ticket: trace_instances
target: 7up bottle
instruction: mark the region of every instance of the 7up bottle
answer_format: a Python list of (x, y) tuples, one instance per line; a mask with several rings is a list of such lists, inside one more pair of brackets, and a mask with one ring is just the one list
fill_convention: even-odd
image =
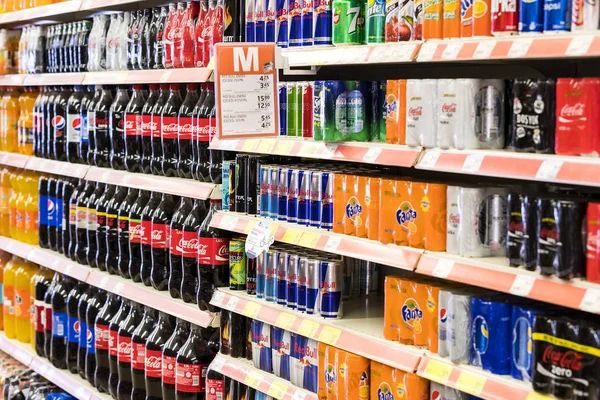
[(385, 42), (385, 30), (384, 32), (386, 18), (385, 9), (385, 0), (368, 0), (366, 25), (367, 33), (366, 39), (367, 43), (381, 43)]
[(332, 5), (333, 11), (333, 45), (356, 45), (366, 43), (365, 18), (365, 9), (366, 2), (358, 0), (334, 0)]

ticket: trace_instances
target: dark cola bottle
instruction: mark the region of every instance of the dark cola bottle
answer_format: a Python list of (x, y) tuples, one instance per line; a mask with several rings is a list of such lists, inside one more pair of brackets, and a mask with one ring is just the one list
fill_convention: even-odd
[(210, 199), (210, 208), (205, 218), (200, 227), (199, 232), (198, 271), (199, 286), (197, 294), (197, 303), (201, 310), (207, 310), (214, 311), (215, 307), (209, 304), (216, 288), (221, 287), (228, 286), (229, 280), (229, 237), (224, 233), (210, 226), (210, 223), (216, 211), (221, 210), (221, 199)]
[(87, 236), (85, 254), (84, 256), (87, 264), (94, 268), (97, 268), (96, 257), (97, 246), (96, 239), (98, 224), (97, 208), (101, 198), (106, 193), (106, 186), (104, 183), (98, 182), (94, 191), (87, 202), (87, 229), (86, 234)]
[(135, 282), (141, 282), (140, 270), (141, 264), (141, 244), (144, 233), (141, 219), (144, 206), (148, 203), (150, 196), (149, 192), (141, 190), (130, 210), (129, 217), (129, 236), (128, 240), (129, 252), (128, 276)]
[(140, 160), (142, 172), (147, 173), (151, 173), (150, 162), (152, 155), (152, 136), (154, 125), (152, 118), (152, 110), (159, 98), (162, 92), (159, 92), (159, 84), (151, 84), (149, 95), (142, 109), (141, 116), (141, 147)]
[(183, 239), (183, 222), (191, 212), (193, 201), (189, 198), (182, 197), (178, 207), (172, 217), (170, 226), (169, 261), (170, 271), (168, 279), (168, 289), (171, 297), (176, 298), (181, 297), (180, 292), (182, 277), (182, 256), (186, 244)]
[(86, 314), (86, 322), (88, 331), (86, 339), (86, 344), (85, 371), (85, 377), (92, 386), (95, 386), (96, 356), (96, 319), (107, 300), (107, 292), (102, 290), (98, 290), (95, 296), (93, 296), (89, 299)]
[(208, 368), (214, 357), (214, 354), (208, 346), (207, 342), (202, 336), (202, 332), (200, 327), (192, 324), (190, 334), (186, 342), (180, 350), (176, 359), (176, 373), (177, 377), (176, 386), (176, 395), (177, 399), (203, 399), (205, 396), (205, 381)]
[(74, 279), (63, 275), (63, 279), (59, 280), (56, 285), (53, 293), (51, 302), (52, 306), (52, 336), (50, 346), (50, 360), (53, 366), (60, 369), (67, 369), (67, 335), (68, 331), (67, 298), (70, 291), (76, 283)]
[(113, 185), (107, 185), (106, 191), (103, 194), (98, 201), (96, 209), (97, 219), (97, 226), (95, 239), (96, 243), (96, 249), (95, 253), (90, 253), (90, 257), (95, 257), (95, 265), (102, 271), (106, 271), (107, 239), (108, 226), (107, 223), (107, 208), (113, 198), (117, 188)]
[(162, 199), (162, 194), (159, 192), (152, 192), (149, 200), (142, 210), (141, 223), (142, 227), (141, 250), (140, 277), (143, 283), (147, 286), (151, 286), (152, 255), (152, 217), (156, 209), (159, 205)]
[(112, 319), (109, 326), (109, 363), (110, 369), (108, 382), (109, 392), (113, 398), (117, 399), (118, 397), (117, 390), (119, 382), (119, 342), (118, 340), (119, 332), (124, 322), (132, 312), (132, 305), (129, 300), (123, 299), (119, 310)]
[[(54, 87), (49, 87), (47, 94), (47, 100), (45, 104), (43, 112), (44, 124), (44, 134), (42, 138), (42, 149), (43, 157), (49, 159), (53, 158), (54, 128), (54, 99), (58, 93), (58, 88)], [(66, 127), (66, 121), (65, 124)]]
[(195, 138), (195, 130), (192, 117), (193, 115), (194, 107), (198, 101), (198, 92), (196, 84), (188, 84), (186, 96), (179, 110), (178, 123), (179, 123), (178, 132), (178, 158), (176, 168), (179, 176), (183, 178), (192, 178), (193, 151), (192, 149)]
[(93, 86), (88, 86), (83, 95), (79, 112), (81, 116), (81, 132), (76, 151), (79, 162), (86, 164), (88, 164), (89, 136), (89, 128), (90, 124), (89, 113), (90, 108), (93, 108), (93, 100), (99, 97), (99, 91), (95, 91)]
[(129, 246), (129, 237), (130, 233), (129, 224), (129, 217), (131, 209), (137, 198), (139, 193), (138, 189), (130, 188), (128, 194), (121, 204), (118, 213), (118, 268), (120, 276), (130, 279), (129, 268), (130, 259)]
[(79, 300), (82, 294), (88, 289), (89, 285), (84, 282), (78, 282), (69, 292), (67, 298), (67, 335), (66, 358), (67, 367), (70, 372), (74, 374), (77, 373), (77, 358), (79, 342), (79, 337), (82, 330), (82, 325), (78, 318), (78, 310)]
[(158, 290), (166, 290), (168, 285), (169, 269), (170, 224), (178, 199), (171, 195), (164, 193), (162, 197), (161, 201), (152, 216), (151, 234), (152, 258), (151, 281), (153, 287)]
[(127, 48), (127, 70), (134, 70), (137, 63), (137, 51), (136, 47), (137, 31), (139, 24), (140, 15), (139, 10), (136, 12), (131, 11), (131, 16), (129, 26), (125, 29), (127, 29), (127, 40), (126, 44)]
[(176, 382), (176, 366), (178, 353), (186, 342), (189, 335), (190, 327), (189, 321), (177, 320), (176, 326), (174, 332), (164, 345), (163, 353), (162, 395), (164, 400), (175, 400), (176, 398), (175, 388)]
[(48, 229), (48, 206), (49, 200), (48, 191), (49, 181), (50, 179), (54, 180), (54, 178), (41, 175), (38, 184), (38, 194), (39, 198), (38, 203), (38, 243), (40, 247), (45, 248), (49, 248)]
[(52, 138), (53, 141), (50, 144), (52, 150), (51, 155), (52, 159), (60, 161), (67, 161), (66, 146), (66, 141), (65, 137), (67, 132), (67, 115), (68, 101), (72, 93), (73, 92), (69, 89), (62, 88), (54, 98), (54, 102), (52, 118), (51, 122), (53, 131)]
[(76, 233), (76, 237), (75, 246), (73, 250), (74, 260), (81, 264), (87, 265), (87, 255), (88, 237), (87, 233), (88, 223), (88, 207), (89, 201), (96, 189), (96, 183), (93, 181), (87, 181), (85, 188), (79, 195), (77, 199), (77, 210)]
[(120, 309), (125, 307), (121, 307), (121, 302), (119, 297), (112, 293), (108, 293), (106, 301), (100, 310), (95, 320), (95, 357), (94, 386), (101, 392), (109, 392), (110, 360), (109, 356), (110, 346), (110, 325), (113, 319)]
[(162, 400), (162, 395), (161, 385), (162, 379), (162, 352), (165, 344), (173, 333), (174, 329), (173, 317), (163, 312), (159, 312), (159, 318), (153, 330), (147, 338), (145, 346), (145, 380), (146, 400)]
[(79, 300), (78, 311), (78, 317), (80, 325), (79, 346), (77, 356), (77, 371), (82, 379), (87, 379), (86, 368), (86, 362), (88, 347), (88, 341), (92, 338), (90, 329), (87, 318), (87, 310), (89, 303), (98, 293), (98, 288), (91, 286), (84, 292), (82, 294)]
[(44, 123), (43, 114), (43, 109), (44, 99), (47, 98), (47, 89), (41, 86), (39, 95), (37, 96), (33, 106), (32, 121), (32, 128), (34, 141), (33, 145), (34, 151), (34, 155), (37, 157), (43, 157), (42, 147), (43, 135), (43, 127)]
[(154, 51), (154, 62), (153, 69), (162, 69), (166, 68), (165, 63), (165, 28), (169, 15), (169, 8), (166, 6), (162, 6), (160, 9), (160, 13), (157, 19), (156, 33), (156, 37)]
[(50, 360), (51, 356), (51, 345), (53, 334), (53, 321), (52, 298), (58, 283), (61, 278), (60, 274), (57, 271), (53, 276), (53, 277), (47, 291), (44, 296), (44, 357)]
[(180, 294), (185, 303), (197, 303), (198, 281), (198, 261), (199, 239), (198, 232), (203, 221), (206, 216), (207, 210), (203, 200), (196, 199), (191, 211), (183, 223), (182, 232), (183, 230), (182, 263), (182, 276)]
[[(69, 246), (71, 238), (70, 219), (70, 206), (71, 198), (75, 196), (78, 187), (79, 181), (72, 178), (67, 178), (62, 181), (62, 213), (61, 211), (62, 216), (59, 216), (60, 228), (56, 230), (57, 234), (57, 245), (60, 253), (61, 253), (68, 257)], [(57, 184), (57, 192), (58, 194), (60, 184)]]
[(109, 132), (111, 145), (110, 162), (112, 168), (119, 170), (125, 170), (125, 142), (124, 138), (125, 118), (125, 110), (130, 99), (128, 91), (126, 87), (119, 87), (114, 100), (110, 108), (109, 115)]
[(79, 196), (84, 192), (86, 181), (81, 179), (72, 194), (69, 200), (65, 205), (68, 224), (66, 231), (68, 231), (68, 235), (63, 235), (63, 246), (65, 250), (65, 256), (75, 261), (75, 249), (77, 238), (77, 208)]
[(144, 400), (146, 397), (145, 372), (146, 356), (146, 342), (153, 330), (156, 324), (158, 315), (157, 311), (147, 306), (146, 305), (141, 322), (134, 331), (132, 337), (131, 376), (132, 374), (132, 389), (131, 400)]
[(216, 133), (216, 120), (213, 115), (215, 108), (214, 85), (207, 85), (203, 104), (200, 106), (196, 122), (196, 157), (197, 168), (196, 175), (198, 180), (205, 182), (210, 181), (210, 161), (211, 157), (209, 148), (210, 138), (214, 135), (213, 128)]
[(45, 322), (44, 318), (45, 312), (45, 298), (46, 294), (49, 290), (53, 273), (51, 270), (42, 268), (39, 275), (38, 279), (35, 280), (33, 297), (34, 297), (34, 318), (33, 322), (34, 326), (34, 336), (33, 338), (36, 354), (41, 357), (45, 357), (44, 344), (45, 346), (45, 337), (44, 328)]
[(142, 10), (142, 14), (139, 31), (138, 53), (137, 64), (135, 68), (140, 70), (149, 69), (149, 63), (150, 55), (149, 48), (148, 44), (152, 13), (153, 12), (149, 9)]
[(160, 14), (160, 7), (154, 7), (151, 11), (151, 16), (148, 16), (148, 23), (142, 33), (143, 37), (142, 45), (143, 45), (140, 69), (153, 69), (156, 61), (155, 59), (154, 50), (157, 38), (158, 22)]
[(67, 102), (67, 123), (65, 148), (67, 160), (72, 163), (76, 163), (80, 162), (77, 150), (81, 137), (82, 127), (81, 110), (82, 100), (84, 96), (84, 87), (80, 85), (76, 85), (73, 92)]
[(140, 157), (142, 153), (141, 143), (142, 133), (142, 110), (146, 101), (146, 97), (142, 85), (132, 85), (132, 94), (130, 100), (125, 109), (125, 130), (124, 134), (125, 152), (125, 166), (128, 172), (142, 172)]
[(128, 192), (128, 187), (119, 187), (107, 207), (106, 226), (107, 224), (106, 239), (106, 265), (107, 271), (111, 274), (119, 274), (119, 235), (118, 231), (119, 227), (119, 220), (118, 215), (121, 204), (127, 196)]
[(118, 376), (119, 378), (117, 390), (117, 400), (130, 400), (132, 391), (132, 375), (131, 370), (132, 348), (132, 339), (133, 333), (140, 323), (143, 315), (143, 305), (132, 301), (132, 306), (129, 314), (122, 324), (118, 332)]
[(111, 141), (110, 132), (110, 120), (109, 116), (111, 107), (114, 101), (112, 91), (106, 88), (103, 88), (101, 96), (94, 109), (95, 117), (94, 132), (93, 130), (95, 148), (93, 150), (93, 165), (100, 167), (111, 167), (110, 161)]
[[(206, 84), (200, 84), (200, 90), (198, 99), (191, 114), (192, 116), (192, 123), (194, 128), (193, 133), (192, 148), (191, 146), (192, 156), (190, 169), (191, 171), (191, 175), (193, 179), (199, 180), (198, 173), (198, 150), (199, 117), (201, 109), (207, 94)], [(202, 10), (202, 4), (201, 7)]]
[(162, 113), (170, 93), (168, 84), (160, 84), (160, 95), (151, 111), (151, 147), (150, 168), (150, 173), (157, 175), (162, 175), (162, 145), (161, 141), (162, 127)]
[[(82, 136), (82, 140), (80, 143), (79, 151), (86, 164), (94, 165), (94, 160), (96, 147), (95, 140), (95, 134), (96, 114), (95, 109), (101, 98), (103, 93), (102, 86), (96, 85), (93, 98), (89, 102), (87, 110), (87, 132)], [(87, 136), (87, 142), (84, 141), (86, 134)]]
[(226, 397), (225, 379), (222, 374), (213, 369), (209, 368), (207, 372), (206, 383), (206, 400), (216, 400), (225, 399)]
[(169, 96), (162, 111), (161, 117), (162, 125), (161, 137), (162, 153), (161, 163), (162, 167), (162, 174), (169, 177), (177, 176), (178, 150), (177, 138), (179, 129), (178, 124), (178, 115), (182, 102), (180, 84), (171, 84), (170, 89)]

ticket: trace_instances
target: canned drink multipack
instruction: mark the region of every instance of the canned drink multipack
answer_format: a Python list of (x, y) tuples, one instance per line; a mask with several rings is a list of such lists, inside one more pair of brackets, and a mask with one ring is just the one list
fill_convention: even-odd
[(318, 355), (318, 343), (317, 341), (295, 333), (291, 333), (290, 382), (298, 387), (306, 389), (317, 394), (318, 380), (318, 368), (319, 364)]
[(571, 31), (578, 31), (597, 30), (600, 17), (600, 3), (595, 1), (573, 0), (571, 12), (572, 19), (571, 24)]
[(491, 17), (491, 31), (493, 35), (501, 35), (514, 34), (518, 32), (518, 25), (519, 21), (518, 12), (517, 0), (492, 0), (491, 3), (492, 8)]
[(539, 314), (539, 311), (529, 307), (513, 306), (511, 319), (512, 331), (512, 351), (511, 376), (516, 379), (522, 380), (530, 383), (533, 371), (533, 325), (535, 316)]
[(371, 359), (370, 366), (371, 377), (370, 388), (370, 399), (425, 399), (429, 397), (429, 381), (414, 374), (397, 369), (375, 361)]
[(586, 250), (587, 248), (586, 257), (586, 278), (589, 282), (598, 283), (600, 282), (600, 203), (593, 203), (589, 202), (587, 208), (587, 241)]
[(273, 365), (273, 373), (279, 377), (286, 380), (290, 380), (290, 368), (291, 346), (291, 333), (284, 329), (273, 326), (271, 326), (271, 346)]
[(570, 31), (572, 22), (571, 13), (571, 0), (544, 0), (544, 32), (563, 32)]
[(437, 100), (437, 80), (433, 79), (408, 79), (406, 89), (406, 144), (410, 146), (415, 146), (436, 147), (437, 143), (437, 115), (435, 107)]
[(272, 361), (271, 338), (271, 327), (269, 324), (256, 320), (252, 320), (251, 330), (252, 338), (252, 354), (254, 367), (266, 372), (272, 372)]
[(370, 378), (370, 360), (361, 356), (357, 355), (323, 343), (319, 343), (318, 353), (319, 361), (319, 370), (318, 389), (317, 394), (319, 399), (328, 399), (369, 400)]
[(451, 288), (447, 288), (439, 290), (438, 350), (438, 354), (443, 357), (449, 358), (454, 364), (469, 363), (470, 359), (471, 339), (471, 294), (467, 291)]
[(504, 301), (485, 298), (471, 297), (471, 341), (472, 345), (471, 349), (470, 364), (474, 366), (480, 367), (495, 374), (506, 375), (511, 373), (511, 325), (512, 305)]

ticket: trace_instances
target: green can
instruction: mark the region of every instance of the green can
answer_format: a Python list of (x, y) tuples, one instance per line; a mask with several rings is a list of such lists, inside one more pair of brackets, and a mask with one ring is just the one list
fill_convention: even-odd
[(237, 238), (238, 239), (231, 239), (229, 246), (229, 281), (231, 290), (246, 290), (246, 263), (245, 244), (245, 240)]
[(367, 111), (369, 108), (369, 85), (367, 82), (353, 81), (348, 81), (346, 84), (347, 91), (346, 104), (346, 130), (349, 136), (349, 140), (361, 142), (367, 142), (370, 138), (370, 117)]
[(379, 83), (378, 106), (380, 110), (379, 123), (379, 142), (386, 143), (387, 107), (386, 99), (387, 87), (387, 81), (382, 79)]
[(287, 85), (287, 136), (292, 137), (302, 136), (301, 128), (302, 92), (302, 88), (297, 82), (289, 82)]
[(385, 43), (385, 23), (386, 19), (385, 4), (385, 0), (368, 0), (367, 5), (367, 16), (366, 23), (367, 37), (366, 39), (367, 43)]
[(333, 45), (358, 45), (366, 43), (366, 31), (365, 27), (366, 23), (365, 15), (366, 11), (366, 2), (358, 0), (334, 0), (332, 5), (333, 13)]

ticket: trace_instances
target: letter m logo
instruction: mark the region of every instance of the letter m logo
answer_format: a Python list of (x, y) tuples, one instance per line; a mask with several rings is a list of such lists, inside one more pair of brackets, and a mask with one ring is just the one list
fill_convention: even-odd
[(255, 72), (259, 72), (259, 56), (258, 47), (252, 47), (248, 48), (240, 47), (233, 47), (234, 69), (235, 72), (241, 72), (239, 71), (248, 72), (252, 71)]

